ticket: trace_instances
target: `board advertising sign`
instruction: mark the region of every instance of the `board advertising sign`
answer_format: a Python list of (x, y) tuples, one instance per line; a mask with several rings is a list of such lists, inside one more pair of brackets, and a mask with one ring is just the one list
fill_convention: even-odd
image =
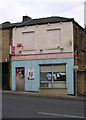
[(11, 55), (15, 55), (15, 46), (12, 46), (11, 44), (10, 49), (10, 53)]
[(28, 80), (34, 80), (34, 69), (30, 70), (29, 68), (28, 70)]

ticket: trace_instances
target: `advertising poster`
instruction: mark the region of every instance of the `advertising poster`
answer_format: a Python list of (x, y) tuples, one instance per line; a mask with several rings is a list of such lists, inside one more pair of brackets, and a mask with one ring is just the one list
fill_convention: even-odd
[(51, 73), (47, 73), (47, 76), (46, 77), (48, 81), (52, 81), (52, 74)]
[(24, 78), (24, 68), (23, 68), (19, 67), (21, 68), (16, 68), (16, 75), (19, 76), (23, 76)]
[(34, 69), (30, 70), (29, 68), (28, 70), (28, 80), (34, 80)]

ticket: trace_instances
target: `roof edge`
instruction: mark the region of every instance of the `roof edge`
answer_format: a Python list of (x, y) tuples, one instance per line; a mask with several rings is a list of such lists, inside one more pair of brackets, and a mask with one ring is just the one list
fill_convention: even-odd
[[(68, 18), (56, 16), (53, 16), (49, 17), (45, 17), (44, 19), (50, 18), (55, 17), (62, 18), (66, 18), (64, 20), (56, 21), (46, 22), (48, 21), (41, 23), (43, 22), (37, 23), (35, 23), (27, 24), (23, 22), (13, 23), (8, 22), (11, 24), (8, 26), (4, 26), (4, 28), (2, 23), (0, 29), (0, 30), (5, 29), (11, 29), (15, 27), (19, 28), (20, 27), (28, 26), (41, 25), (51, 23), (51, 24), (55, 23), (64, 22), (62, 23), (67, 22), (72, 22), (77, 25), (77, 26), (83, 30), (86, 30), (73, 19), (75, 18)], [(34, 20), (42, 19), (44, 18), (38, 18), (36, 19), (31, 19)], [(28, 20), (27, 21), (28, 23)]]

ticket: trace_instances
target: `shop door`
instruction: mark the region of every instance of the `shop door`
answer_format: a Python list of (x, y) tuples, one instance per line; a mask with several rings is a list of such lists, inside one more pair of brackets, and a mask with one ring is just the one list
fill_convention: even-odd
[(23, 67), (17, 67), (16, 70), (16, 74), (15, 78), (16, 84), (16, 90), (19, 91), (24, 91), (25, 85), (25, 78), (24, 80), (25, 76), (24, 73), (25, 75), (25, 68)]

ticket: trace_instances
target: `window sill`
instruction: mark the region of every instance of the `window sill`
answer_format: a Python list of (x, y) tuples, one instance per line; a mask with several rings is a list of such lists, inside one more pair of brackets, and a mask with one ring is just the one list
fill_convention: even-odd
[(38, 89), (68, 89), (66, 88), (51, 88), (41, 87)]
[(48, 49), (44, 49), (47, 50), (56, 50), (60, 48), (46, 48)]
[(36, 49), (31, 49), (25, 50), (25, 49), (21, 51), (36, 51)]
[(67, 82), (65, 81), (41, 81), (41, 83), (53, 83), (51, 82), (56, 83), (57, 83), (60, 84), (58, 83), (64, 84)]
[(60, 46), (56, 48), (48, 48), (44, 50), (63, 50), (63, 47), (60, 47)]

